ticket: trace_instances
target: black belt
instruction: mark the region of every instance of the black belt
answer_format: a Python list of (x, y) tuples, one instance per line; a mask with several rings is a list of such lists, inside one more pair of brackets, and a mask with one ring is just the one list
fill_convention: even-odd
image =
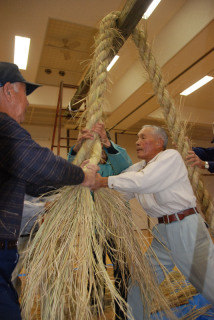
[(169, 215), (165, 215), (161, 217), (158, 218), (158, 223), (163, 223), (168, 224), (172, 222), (182, 220), (187, 216), (197, 213), (197, 208), (191, 208), (186, 210), (185, 210), (178, 213)]
[(8, 249), (12, 249), (17, 248), (17, 241), (15, 240), (0, 240), (0, 250), (4, 250), (5, 248)]

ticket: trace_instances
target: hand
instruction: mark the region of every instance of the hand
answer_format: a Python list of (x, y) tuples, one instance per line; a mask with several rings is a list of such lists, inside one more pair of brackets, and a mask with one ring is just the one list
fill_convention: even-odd
[(93, 134), (90, 130), (86, 129), (82, 129), (79, 133), (76, 144), (75, 145), (73, 149), (76, 152), (78, 152), (81, 146), (84, 141), (85, 140), (89, 139), (92, 140), (94, 139), (94, 135)]
[(105, 126), (103, 122), (98, 122), (93, 126), (92, 131), (96, 133), (100, 136), (101, 143), (102, 143), (104, 147), (108, 147), (107, 148), (111, 146), (111, 143), (107, 136)]
[(108, 177), (103, 177), (98, 173), (97, 172), (94, 185), (92, 186), (92, 190), (97, 190), (104, 187), (108, 187)]
[(94, 186), (95, 182), (95, 178), (97, 171), (101, 170), (100, 169), (99, 166), (98, 166), (94, 164), (90, 164), (88, 159), (81, 164), (82, 169), (83, 168), (85, 176), (84, 180), (81, 185), (83, 186), (92, 188)]
[(188, 155), (186, 157), (187, 163), (191, 164), (191, 167), (197, 166), (202, 169), (205, 169), (205, 162), (200, 159), (195, 153), (194, 151), (188, 151)]

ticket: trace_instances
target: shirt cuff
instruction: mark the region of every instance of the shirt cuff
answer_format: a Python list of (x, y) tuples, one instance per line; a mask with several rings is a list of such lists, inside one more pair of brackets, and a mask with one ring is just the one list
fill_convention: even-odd
[(106, 148), (108, 147), (105, 147), (106, 151), (111, 154), (117, 154), (118, 152), (119, 151), (115, 149), (112, 144), (110, 140), (111, 145), (109, 146), (111, 147)]
[(108, 179), (108, 186), (110, 189), (114, 189), (114, 184), (112, 180), (113, 180), (111, 176), (109, 176)]

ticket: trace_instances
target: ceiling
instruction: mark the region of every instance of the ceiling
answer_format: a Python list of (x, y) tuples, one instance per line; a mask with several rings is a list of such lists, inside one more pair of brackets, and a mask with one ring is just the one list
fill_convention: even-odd
[(81, 80), (83, 74), (87, 67), (93, 52), (94, 37), (97, 32), (96, 28), (60, 20), (49, 18), (43, 47), (40, 60), (39, 67), (36, 79), (37, 82), (46, 85), (59, 86), (61, 81), (63, 82), (77, 87)]
[[(27, 111), (25, 123), (31, 126), (40, 126), (53, 127), (55, 118), (60, 83), (61, 81), (70, 86), (63, 89), (63, 108), (66, 108), (84, 77), (93, 54), (95, 36), (102, 18), (112, 11), (122, 10), (126, 2), (125, 0), (39, 0), (35, 1), (23, 0), (6, 0), (1, 5), (1, 17), (0, 21), (1, 29), (0, 39), (1, 43), (0, 60), (13, 62), (14, 35), (26, 36), (31, 38), (31, 44), (27, 71), (22, 71), (25, 78), (30, 81), (41, 83), (43, 87), (35, 91), (29, 98), (30, 105)], [(156, 10), (145, 24), (149, 41), (153, 47), (154, 54), (161, 68), (170, 93), (174, 99), (184, 120), (190, 121), (192, 138), (198, 140), (210, 140), (212, 136), (212, 123), (214, 119), (214, 80), (190, 96), (181, 99), (180, 92), (206, 74), (214, 74), (214, 0), (162, 0)], [(120, 132), (136, 133), (146, 123), (163, 123), (164, 119), (150, 83), (146, 79), (146, 73), (139, 58), (138, 52), (129, 38), (119, 52), (120, 58), (109, 74), (111, 86), (107, 94), (108, 104), (106, 111), (108, 129)], [(73, 129), (77, 128), (78, 112), (70, 117), (63, 117), (62, 126)]]

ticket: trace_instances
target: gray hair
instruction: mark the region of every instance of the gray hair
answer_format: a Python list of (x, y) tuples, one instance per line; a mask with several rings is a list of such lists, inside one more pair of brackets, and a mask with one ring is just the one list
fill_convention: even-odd
[[(19, 92), (19, 89), (17, 85), (17, 82), (13, 83), (10, 84), (13, 86), (15, 92)], [(3, 86), (1, 87), (0, 88), (1, 90), (2, 88), (2, 91), (4, 86)]]
[(12, 87), (13, 85), (14, 91), (18, 93), (19, 91), (19, 89), (17, 85), (17, 82), (13, 83), (11, 83)]
[[(15, 92), (19, 92), (19, 87), (18, 89), (17, 83), (11, 83), (11, 84), (13, 87)], [(3, 92), (3, 88), (5, 86), (0, 87), (0, 93)], [(1, 101), (1, 96), (0, 98), (0, 103)]]
[(144, 125), (142, 128), (142, 129), (147, 128), (152, 128), (154, 132), (154, 134), (161, 138), (163, 141), (163, 147), (165, 150), (168, 142), (168, 136), (166, 132), (163, 128), (153, 125)]

